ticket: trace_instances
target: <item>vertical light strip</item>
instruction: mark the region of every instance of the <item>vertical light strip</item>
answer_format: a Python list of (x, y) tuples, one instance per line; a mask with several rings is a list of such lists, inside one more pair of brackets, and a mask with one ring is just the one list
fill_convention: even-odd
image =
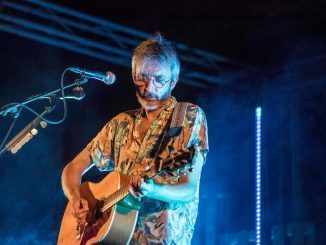
[(261, 107), (257, 107), (256, 110), (256, 244), (259, 245), (261, 244), (261, 113), (262, 115)]

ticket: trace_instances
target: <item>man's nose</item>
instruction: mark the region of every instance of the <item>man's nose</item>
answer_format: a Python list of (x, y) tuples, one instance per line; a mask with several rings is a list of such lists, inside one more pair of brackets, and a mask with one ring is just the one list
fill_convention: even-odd
[(154, 80), (152, 78), (148, 78), (145, 88), (147, 90), (145, 91), (152, 92), (155, 90)]

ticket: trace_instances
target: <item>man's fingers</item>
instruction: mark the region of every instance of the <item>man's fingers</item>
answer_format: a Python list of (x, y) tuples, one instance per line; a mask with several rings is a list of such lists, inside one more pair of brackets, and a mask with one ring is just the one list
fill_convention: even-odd
[(133, 176), (131, 179), (131, 183), (136, 189), (137, 187), (138, 189), (139, 185), (140, 187), (143, 181), (143, 179), (138, 176)]
[(88, 206), (88, 202), (86, 200), (82, 199), (82, 209), (87, 210), (89, 210)]
[[(76, 220), (79, 222), (86, 219), (86, 216), (89, 210), (87, 201), (85, 200), (83, 201), (82, 199), (82, 203), (78, 202), (76, 202), (73, 204), (72, 213)], [(81, 204), (83, 205), (80, 205)]]
[(132, 185), (130, 185), (128, 190), (131, 195), (136, 198), (136, 194), (135, 193)]
[(78, 224), (82, 224), (86, 222), (86, 216), (82, 218), (75, 218)]
[(88, 212), (88, 207), (87, 209), (81, 208), (83, 209), (76, 209), (74, 210), (73, 208), (72, 212), (76, 215), (85, 214)]
[(84, 214), (73, 214), (73, 216), (78, 223), (81, 223), (86, 221), (87, 213), (82, 213)]
[(88, 211), (89, 210), (79, 210), (75, 212), (72, 212), (77, 216), (86, 215)]
[(85, 223), (86, 219), (86, 214), (82, 215), (73, 215), (74, 218), (78, 224)]
[(138, 178), (137, 181), (137, 187), (140, 187), (142, 185), (143, 181), (143, 179), (142, 178)]
[(132, 185), (130, 185), (129, 190), (129, 192), (134, 198), (139, 199), (142, 197), (142, 193), (141, 192), (136, 190)]

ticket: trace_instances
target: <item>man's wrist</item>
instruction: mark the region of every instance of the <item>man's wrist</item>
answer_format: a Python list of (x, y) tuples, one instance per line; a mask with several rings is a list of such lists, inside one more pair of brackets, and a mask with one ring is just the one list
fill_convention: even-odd
[(72, 192), (71, 190), (69, 197), (70, 201), (72, 201), (80, 199), (80, 197), (79, 190), (73, 190)]

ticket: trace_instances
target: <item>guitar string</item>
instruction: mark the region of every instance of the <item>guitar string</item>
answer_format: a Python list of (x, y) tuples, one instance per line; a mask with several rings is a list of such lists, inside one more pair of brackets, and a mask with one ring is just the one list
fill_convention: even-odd
[[(121, 200), (129, 194), (127, 189), (128, 185), (125, 186), (115, 192), (107, 198), (104, 200), (104, 204), (102, 208), (99, 210), (103, 213), (105, 213), (107, 211), (119, 201)], [(167, 162), (176, 157), (174, 156), (170, 156), (164, 161)], [(155, 175), (150, 178), (150, 179), (155, 177), (158, 173), (155, 174)], [(182, 150), (183, 154), (188, 152), (189, 151), (184, 152), (184, 150)], [(174, 154), (177, 155), (179, 154)]]
[[(128, 188), (129, 190), (129, 185), (125, 185), (120, 189), (114, 192), (114, 193), (104, 200), (104, 205), (99, 211), (103, 214), (107, 211), (114, 205), (128, 195), (129, 195), (129, 193)], [(172, 156), (165, 159), (164, 163), (165, 163), (172, 160), (174, 163), (178, 161), (174, 158), (179, 154), (175, 154), (175, 155), (173, 158)], [(162, 170), (157, 172), (151, 177), (147, 179), (151, 179), (155, 177), (156, 175), (161, 174), (168, 171), (165, 170)], [(178, 156), (181, 156), (186, 153), (188, 155), (190, 152), (190, 157), (192, 157), (192, 155), (190, 151), (185, 150), (181, 150), (183, 153)], [(177, 169), (179, 169), (180, 165), (182, 167), (186, 167), (186, 165), (181, 165), (183, 164), (179, 165)], [(79, 226), (78, 224), (77, 228), (77, 230)], [(189, 156), (186, 157), (189, 159)], [(162, 163), (161, 161), (161, 165), (162, 167)], [(171, 169), (172, 169), (171, 165), (170, 168)]]
[[(119, 190), (117, 191), (109, 197), (104, 201), (105, 205), (99, 210), (103, 213), (107, 211), (119, 201), (123, 199), (123, 198), (129, 194), (128, 190), (126, 188), (129, 186), (124, 186)], [(157, 173), (152, 177), (151, 178), (155, 177), (158, 173)]]
[(109, 209), (119, 201), (125, 197), (125, 196), (123, 195), (128, 194), (128, 190), (126, 190), (128, 186), (123, 186), (122, 188), (118, 190), (110, 196), (104, 201), (104, 205), (101, 209), (100, 211), (103, 213), (107, 211)]

